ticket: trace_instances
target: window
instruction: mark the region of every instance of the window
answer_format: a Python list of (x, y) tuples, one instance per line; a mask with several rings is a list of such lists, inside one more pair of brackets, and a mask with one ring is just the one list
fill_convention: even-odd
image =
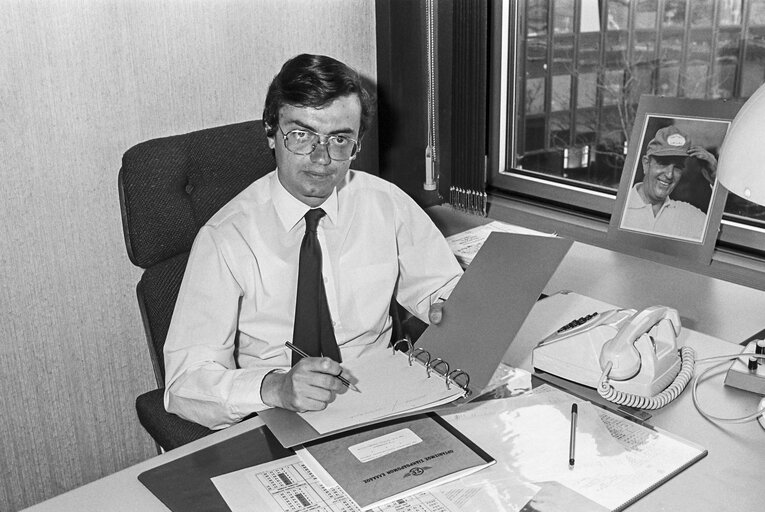
[[(765, 0), (523, 0), (492, 3), (493, 28), (502, 32), (491, 36), (500, 50), (493, 52), (494, 79), (502, 84), (497, 105), (505, 105), (490, 156), (490, 186), (605, 216), (611, 214), (640, 94), (647, 94), (706, 99), (710, 101), (748, 98), (765, 80)], [(765, 226), (765, 209), (730, 194), (726, 208), (722, 240), (765, 249), (765, 237), (746, 233)]]

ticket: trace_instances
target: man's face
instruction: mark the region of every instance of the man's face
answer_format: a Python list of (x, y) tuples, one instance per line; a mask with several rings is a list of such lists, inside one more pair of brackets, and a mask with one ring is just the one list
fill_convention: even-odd
[(682, 178), (685, 167), (684, 168), (686, 157), (665, 157), (643, 156), (643, 163), (644, 176), (643, 183), (643, 192), (647, 200), (652, 204), (662, 204)]
[(311, 207), (316, 207), (323, 203), (345, 176), (350, 166), (351, 160), (335, 161), (331, 159), (324, 144), (318, 144), (313, 152), (307, 155), (298, 155), (287, 150), (284, 144), (283, 135), (295, 129), (305, 129), (325, 135), (344, 135), (358, 140), (361, 115), (361, 106), (357, 95), (353, 94), (338, 98), (321, 108), (284, 106), (279, 110), (279, 125), (274, 136), (269, 138), (269, 146), (274, 149), (280, 182), (293, 196)]

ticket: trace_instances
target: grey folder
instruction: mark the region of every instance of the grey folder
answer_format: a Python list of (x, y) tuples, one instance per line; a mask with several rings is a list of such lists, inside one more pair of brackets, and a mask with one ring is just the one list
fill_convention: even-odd
[[(463, 403), (477, 396), (484, 390), (532, 308), (573, 242), (561, 237), (541, 237), (508, 233), (492, 232), (472, 261), (444, 306), (442, 323), (428, 327), (416, 343), (416, 347), (426, 349), (433, 358), (440, 358), (448, 363), (451, 370), (460, 369), (469, 375), (469, 395), (457, 402)], [(290, 447), (336, 433), (320, 434), (298, 414), (284, 409), (274, 408), (257, 413), (285, 448)], [(391, 388), (378, 391), (384, 393), (395, 392), (395, 383), (391, 383)], [(399, 416), (414, 414), (403, 411)], [(414, 372), (425, 369), (412, 367)]]

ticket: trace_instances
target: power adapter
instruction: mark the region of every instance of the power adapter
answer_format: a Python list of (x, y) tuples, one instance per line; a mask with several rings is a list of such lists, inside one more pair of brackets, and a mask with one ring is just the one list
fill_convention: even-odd
[[(763, 395), (765, 395), (765, 340), (756, 340), (747, 344), (738, 358), (733, 361), (726, 375), (724, 383), (729, 386)], [(755, 357), (755, 353), (761, 357)], [(761, 422), (765, 421), (760, 417)]]
[[(748, 343), (739, 356), (731, 365), (726, 375), (725, 381), (725, 385), (760, 394), (765, 396), (765, 340), (756, 340)], [(761, 413), (757, 419), (761, 426), (765, 429), (765, 413)], [(765, 408), (765, 397), (759, 402), (758, 410)]]

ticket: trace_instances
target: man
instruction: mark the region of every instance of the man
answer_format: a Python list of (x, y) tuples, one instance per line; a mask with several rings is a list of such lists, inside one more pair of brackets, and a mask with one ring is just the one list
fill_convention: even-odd
[[(340, 361), (354, 359), (389, 343), (391, 332), (390, 303), (395, 291), (397, 301), (420, 319), (439, 321), (439, 307), (454, 287), (462, 272), (442, 235), (415, 202), (394, 185), (367, 173), (349, 170), (371, 118), (374, 105), (355, 71), (327, 56), (300, 55), (286, 62), (268, 89), (263, 117), (269, 144), (275, 154), (277, 169), (252, 184), (212, 217), (199, 231), (191, 252), (164, 349), (166, 372), (165, 407), (169, 412), (217, 430), (269, 406), (301, 411), (324, 409), (343, 388)], [(302, 243), (315, 248), (317, 240), (320, 252), (316, 282), (306, 294), (299, 281), (311, 278), (303, 259)], [(313, 357), (295, 358), (284, 341), (312, 343)], [(316, 327), (307, 332), (302, 326), (309, 319)], [(312, 307), (320, 319), (303, 313)], [(318, 290), (319, 300), (306, 299)]]
[(628, 196), (621, 227), (676, 237), (700, 240), (703, 233), (707, 214), (689, 203), (672, 199), (670, 195), (688, 170), (691, 162), (695, 167), (701, 167), (702, 173), (707, 180), (713, 183), (716, 170), (716, 158), (700, 146), (693, 146), (688, 135), (673, 125), (659, 129), (649, 143), (641, 161), (644, 174), (643, 180), (632, 187)]

